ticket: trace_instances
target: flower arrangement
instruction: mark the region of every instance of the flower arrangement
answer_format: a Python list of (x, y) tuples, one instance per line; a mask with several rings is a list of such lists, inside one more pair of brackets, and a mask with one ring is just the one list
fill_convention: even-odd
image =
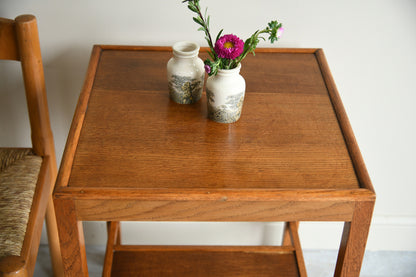
[(210, 50), (208, 52), (212, 60), (208, 59), (204, 61), (205, 69), (209, 76), (216, 75), (219, 69), (231, 69), (236, 68), (247, 55), (249, 53), (255, 54), (255, 50), (260, 39), (266, 40), (259, 35), (265, 34), (269, 34), (269, 39), (272, 44), (280, 38), (284, 30), (281, 23), (274, 21), (269, 22), (267, 27), (262, 30), (258, 30), (251, 36), (245, 42), (235, 35), (231, 34), (222, 35), (223, 29), (218, 33), (214, 44), (211, 35), (209, 26), (210, 18), (207, 14), (207, 10), (206, 8), (204, 16), (202, 15), (199, 0), (184, 0), (182, 3), (188, 2), (188, 8), (197, 15), (193, 17), (193, 21), (200, 25), (199, 31), (203, 31), (205, 34), (205, 38), (208, 43)]

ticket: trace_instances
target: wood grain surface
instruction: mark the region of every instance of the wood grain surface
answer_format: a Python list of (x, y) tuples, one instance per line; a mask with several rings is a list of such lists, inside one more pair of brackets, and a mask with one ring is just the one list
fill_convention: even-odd
[(247, 276), (266, 277), (264, 276), (285, 277), (300, 276), (297, 268), (296, 259), (292, 249), (289, 248), (276, 250), (271, 247), (205, 247), (177, 247), (135, 247), (126, 251), (115, 251), (114, 256), (114, 263), (111, 276)]
[(236, 124), (218, 124), (207, 119), (205, 98), (194, 105), (181, 105), (170, 101), (167, 91), (166, 62), (170, 56), (170, 52), (147, 51), (107, 51), (102, 52), (97, 70), (75, 156), (69, 185), (74, 187), (165, 188), (183, 189), (190, 188), (243, 188), (266, 189), (276, 188), (317, 189), (354, 189), (359, 188), (353, 165), (316, 58), (315, 54), (275, 53), (258, 53), (255, 58), (248, 58), (243, 65), (242, 73), (247, 83), (247, 90), (241, 119)]

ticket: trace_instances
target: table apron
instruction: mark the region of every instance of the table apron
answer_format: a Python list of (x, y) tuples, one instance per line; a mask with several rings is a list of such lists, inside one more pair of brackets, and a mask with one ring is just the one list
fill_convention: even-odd
[(259, 221), (263, 222), (276, 221), (351, 221), (353, 216), (355, 205), (354, 201), (271, 201), (232, 201), (222, 200), (218, 201), (188, 200), (175, 201), (169, 200), (115, 200), (111, 199), (91, 200), (74, 200), (78, 220), (85, 221), (221, 221), (225, 222), (236, 221)]

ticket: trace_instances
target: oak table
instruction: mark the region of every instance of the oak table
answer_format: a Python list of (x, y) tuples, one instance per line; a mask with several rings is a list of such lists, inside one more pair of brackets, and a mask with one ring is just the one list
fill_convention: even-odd
[[(167, 89), (166, 64), (172, 55), (169, 47), (113, 46), (95, 45), (93, 49), (85, 83), (79, 98), (60, 169), (54, 196), (63, 260), (67, 276), (88, 276), (82, 221), (108, 221), (108, 242), (103, 276), (130, 276), (307, 276), (297, 229), (299, 221), (345, 221), (335, 273), (335, 276), (359, 276), (375, 200), (375, 193), (322, 50), (318, 49), (257, 49), (255, 58), (250, 55), (244, 60), (241, 72), (248, 84), (241, 119), (234, 124), (220, 124), (207, 119), (206, 97), (192, 105), (180, 105), (170, 100)], [(282, 246), (132, 246), (120, 244), (120, 221), (173, 221), (262, 222), (279, 221), (286, 222)]]

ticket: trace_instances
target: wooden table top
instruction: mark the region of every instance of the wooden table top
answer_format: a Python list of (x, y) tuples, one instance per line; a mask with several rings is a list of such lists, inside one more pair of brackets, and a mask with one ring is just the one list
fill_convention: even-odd
[(76, 188), (183, 189), (199, 189), (266, 190), (283, 189), (354, 190), (362, 188), (372, 189), (367, 173), (322, 51), (318, 49), (258, 49), (254, 58), (251, 54), (243, 61), (241, 73), (247, 85), (241, 120), (232, 124), (215, 123), (207, 118), (205, 94), (198, 103), (191, 105), (176, 104), (169, 99), (166, 71), (166, 63), (172, 55), (169, 47), (137, 47), (95, 46), (85, 85), (80, 98), (64, 157), (63, 166), (67, 168), (61, 177), (65, 186)]

